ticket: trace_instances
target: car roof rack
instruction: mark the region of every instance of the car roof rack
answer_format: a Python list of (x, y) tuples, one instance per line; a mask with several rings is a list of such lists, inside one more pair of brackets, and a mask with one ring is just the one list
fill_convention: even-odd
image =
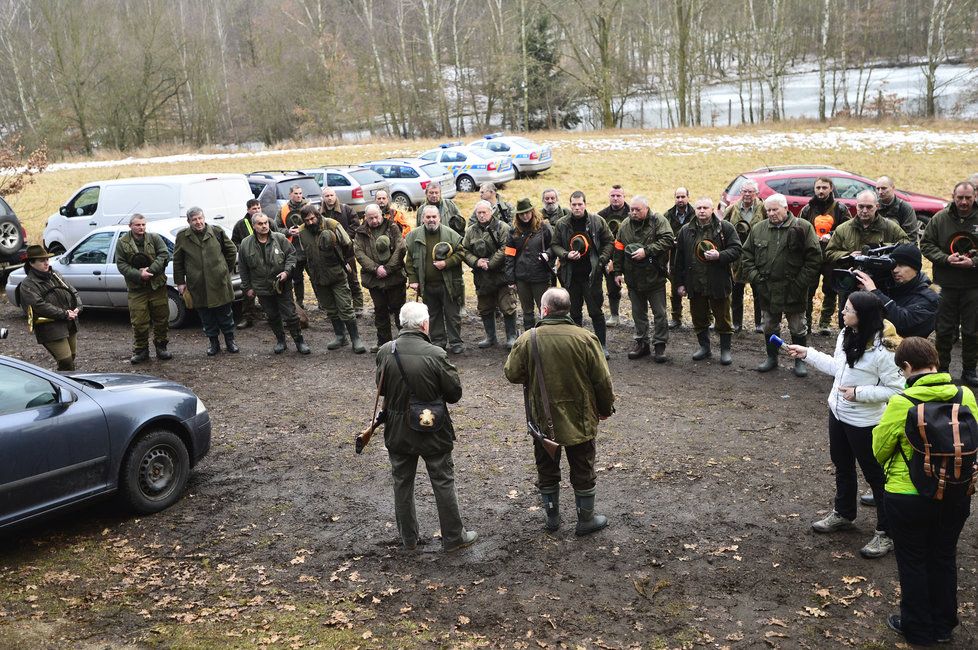
[(319, 168), (328, 169), (350, 169), (362, 167), (362, 165), (358, 164), (332, 164), (322, 163), (318, 165)]
[(307, 174), (298, 170), (259, 170), (248, 173), (251, 176), (264, 176), (270, 178), (274, 175), (303, 176), (307, 176)]
[(764, 172), (785, 171), (797, 169), (813, 169), (836, 170), (837, 168), (831, 165), (824, 165), (813, 164), (809, 165), (791, 165), (769, 166), (761, 167), (753, 170), (753, 172)]

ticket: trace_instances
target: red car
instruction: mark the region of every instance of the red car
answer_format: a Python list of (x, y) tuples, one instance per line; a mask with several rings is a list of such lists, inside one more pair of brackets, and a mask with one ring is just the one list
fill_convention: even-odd
[[(723, 192), (720, 203), (721, 210), (740, 199), (740, 188), (745, 181), (752, 180), (757, 183), (761, 200), (775, 193), (782, 193), (787, 198), (789, 211), (797, 216), (814, 194), (814, 183), (817, 178), (826, 177), (833, 181), (836, 198), (846, 205), (851, 214), (855, 216), (855, 196), (867, 189), (876, 190), (876, 181), (829, 166), (809, 165), (798, 166), (764, 167), (740, 175), (733, 180)], [(916, 213), (922, 230), (932, 216), (946, 207), (948, 201), (937, 197), (902, 190), (898, 188), (895, 195), (911, 204)]]

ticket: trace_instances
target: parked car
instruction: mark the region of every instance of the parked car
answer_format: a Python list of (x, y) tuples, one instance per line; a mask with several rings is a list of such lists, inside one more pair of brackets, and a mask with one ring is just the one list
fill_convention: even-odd
[(185, 210), (195, 206), (201, 207), (209, 223), (229, 222), (228, 229), (246, 212), (246, 201), (252, 198), (246, 178), (240, 174), (190, 174), (186, 175), (128, 178), (93, 182), (83, 186), (47, 221), (42, 237), (45, 247), (51, 252), (62, 253), (95, 228), (117, 224), (126, 224), (134, 213), (141, 213), (149, 221), (187, 216)]
[(501, 132), (484, 135), (482, 139), (473, 142), (468, 146), (472, 149), (479, 149), (511, 156), (518, 178), (537, 174), (550, 168), (553, 164), (552, 151), (549, 146), (539, 144), (527, 138), (520, 136), (507, 136)]
[[(262, 212), (275, 224), (279, 224), (280, 212), (282, 207), (289, 202), (291, 186), (298, 184), (302, 187), (304, 198), (317, 205), (321, 203), (321, 189), (315, 179), (311, 176), (298, 171), (281, 170), (277, 171), (258, 171), (250, 173), (247, 178), (253, 196), (249, 197), (258, 199), (261, 203)], [(240, 216), (244, 215), (245, 211), (243, 207)]]
[(27, 232), (8, 203), (0, 196), (0, 283), (5, 283), (7, 275), (13, 270), (22, 266), (26, 260)]
[[(855, 216), (855, 197), (866, 189), (876, 190), (875, 180), (829, 166), (810, 165), (805, 166), (764, 167), (737, 176), (723, 192), (720, 204), (721, 209), (740, 199), (740, 187), (748, 179), (756, 181), (759, 189), (758, 195), (762, 200), (775, 193), (781, 193), (787, 198), (789, 211), (797, 216), (814, 195), (814, 181), (820, 177), (827, 177), (833, 181), (836, 197), (847, 206), (851, 214)], [(897, 188), (896, 195), (907, 202), (914, 208), (922, 231), (931, 217), (946, 207), (948, 200)]]
[(403, 210), (410, 210), (420, 205), (426, 200), (425, 191), (429, 184), (436, 183), (441, 187), (443, 198), (453, 198), (456, 194), (454, 175), (445, 167), (439, 163), (417, 158), (392, 158), (363, 163), (363, 166), (377, 173), (389, 183), (391, 201)]
[(460, 142), (442, 144), (437, 148), (424, 153), (419, 157), (428, 161), (439, 162), (454, 174), (456, 187), (459, 192), (476, 192), (483, 182), (491, 182), (499, 186), (516, 178), (516, 172), (510, 156), (477, 149), (469, 149)]
[(115, 493), (136, 513), (146, 514), (158, 512), (174, 504), (184, 492), (191, 469), (209, 452), (212, 423), (205, 405), (190, 389), (174, 382), (136, 374), (80, 373), (58, 374), (7, 356), (0, 356), (0, 531)]
[(301, 171), (311, 176), (317, 181), (320, 188), (328, 186), (334, 189), (340, 202), (351, 207), (360, 214), (364, 212), (367, 205), (373, 202), (377, 192), (381, 190), (389, 191), (389, 183), (376, 172), (363, 166), (324, 166), (320, 168)]
[[(114, 262), (116, 245), (119, 237), (130, 230), (128, 225), (116, 225), (97, 229), (60, 256), (51, 259), (51, 266), (61, 274), (78, 292), (85, 309), (99, 309), (128, 310), (127, 290), (124, 279)], [(172, 261), (167, 268), (170, 326), (176, 328), (184, 326), (190, 318), (190, 311), (174, 286)], [(160, 234), (172, 254), (177, 233), (189, 226), (184, 218), (147, 222), (147, 231)], [(20, 306), (15, 289), (26, 277), (25, 269), (21, 268), (9, 274), (6, 284), (6, 293), (11, 304)], [(240, 277), (235, 271), (232, 275), (232, 284), (236, 301), (241, 298)], [(233, 224), (220, 224), (229, 237)]]

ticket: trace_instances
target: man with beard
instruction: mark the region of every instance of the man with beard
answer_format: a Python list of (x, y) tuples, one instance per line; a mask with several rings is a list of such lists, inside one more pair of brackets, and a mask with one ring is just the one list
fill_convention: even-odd
[(318, 206), (308, 205), (302, 211), (304, 227), (299, 234), (300, 241), (307, 254), (308, 268), (314, 291), (321, 310), (325, 310), (334, 330), (335, 338), (327, 344), (327, 350), (336, 350), (346, 345), (348, 332), (353, 352), (358, 355), (367, 352), (358, 332), (348, 280), (349, 268), (347, 261), (351, 256), (352, 243), (343, 225), (335, 220), (322, 217)]
[(406, 292), (404, 260), (406, 250), (400, 227), (394, 220), (384, 217), (380, 205), (370, 204), (365, 210), (364, 221), (356, 231), (354, 239), (354, 251), (361, 268), (362, 283), (369, 291), (374, 308), (374, 322), (377, 334), (377, 344), (371, 347), (371, 352), (376, 353), (379, 347), (393, 338), (391, 323), (392, 317), (396, 325), (399, 312), (406, 300)]
[(417, 209), (417, 216), (416, 227), (423, 225), (423, 210), (428, 205), (432, 205), (438, 208), (440, 223), (454, 230), (461, 237), (465, 234), (466, 223), (457, 206), (451, 199), (442, 199), (441, 194), (441, 186), (437, 183), (429, 183), (425, 191), (427, 201)]
[[(246, 202), (247, 212), (235, 225), (232, 231), (232, 242), (240, 248), (241, 243), (245, 238), (254, 234), (254, 230), (252, 222), (255, 216), (262, 213), (260, 200), (251, 199)], [(257, 303), (257, 298), (244, 296), (241, 306), (240, 319), (237, 323), (237, 329), (246, 329), (252, 327), (256, 319), (261, 317), (261, 310)], [(273, 231), (277, 231), (271, 223), (269, 228)]]
[[(675, 203), (664, 214), (672, 229), (674, 237), (677, 237), (679, 232), (684, 225), (693, 221), (695, 217), (695, 211), (689, 203), (689, 193), (686, 187), (678, 187), (674, 192)], [(678, 329), (682, 324), (682, 297), (677, 293), (678, 285), (673, 277), (670, 281), (670, 292), (671, 316), (668, 325), (669, 329)], [(674, 274), (676, 249), (672, 248), (669, 254), (669, 271)]]
[(432, 343), (448, 350), (451, 354), (461, 354), (464, 350), (461, 334), (461, 321), (460, 308), (464, 297), (463, 293), (461, 237), (452, 229), (442, 224), (437, 205), (429, 204), (420, 210), (423, 227), (413, 229), (406, 239), (406, 268), (409, 286), (420, 296), (429, 309), (430, 317), (430, 335)]
[[(620, 225), (628, 218), (630, 209), (628, 203), (625, 202), (623, 190), (621, 185), (615, 183), (609, 191), (609, 205), (599, 211), (598, 215), (605, 219), (613, 236), (617, 235)], [(604, 273), (608, 295), (610, 316), (606, 322), (608, 327), (616, 327), (619, 323), (619, 311), (621, 295), (621, 288), (617, 285), (613, 272)]]
[[(741, 196), (739, 201), (727, 207), (722, 218), (731, 223), (738, 234), (741, 244), (745, 241), (752, 227), (757, 223), (766, 219), (766, 212), (762, 203), (757, 196), (758, 186), (755, 181), (747, 180), (741, 186)], [(744, 297), (747, 284), (743, 275), (740, 260), (736, 260), (731, 266), (733, 277), (733, 287), (731, 297), (731, 305), (733, 328), (734, 333), (739, 333), (743, 326)], [(761, 307), (757, 291), (752, 287), (755, 333), (763, 332), (761, 325)]]
[[(412, 228), (404, 213), (391, 204), (389, 193), (385, 190), (378, 190), (375, 195), (375, 200), (376, 204), (380, 209), (382, 217), (398, 225), (401, 231), (402, 237), (406, 237)], [(397, 312), (393, 316), (397, 318)]]
[(606, 323), (602, 308), (603, 299), (602, 276), (611, 265), (612, 242), (614, 238), (604, 219), (596, 214), (587, 212), (585, 194), (579, 190), (572, 193), (570, 198), (571, 214), (561, 219), (556, 225), (552, 245), (552, 251), (559, 261), (558, 276), (562, 285), (570, 294), (570, 316), (577, 325), (583, 326), (583, 307), (586, 303), (594, 331), (603, 348), (606, 358), (610, 357), (606, 344)]
[(883, 217), (891, 219), (901, 226), (912, 244), (916, 245), (919, 237), (919, 226), (915, 211), (911, 205), (897, 196), (895, 192), (895, 183), (889, 176), (881, 176), (877, 181), (877, 192), (879, 199), (878, 213)]
[(495, 316), (497, 309), (503, 314), (507, 348), (511, 349), (516, 340), (516, 315), (517, 307), (515, 290), (506, 279), (505, 268), (505, 246), (510, 234), (510, 226), (496, 218), (488, 201), (479, 201), (475, 207), (476, 224), (468, 227), (462, 242), (463, 255), (467, 264), (472, 268), (478, 303), (478, 311), (484, 326), (486, 338), (478, 343), (478, 347), (484, 349), (494, 346), (497, 341)]
[(116, 246), (115, 263), (126, 281), (130, 319), (134, 336), (134, 351), (129, 363), (134, 365), (149, 360), (148, 338), (151, 324), (153, 329), (154, 349), (159, 360), (172, 360), (172, 354), (167, 350), (168, 340), (169, 302), (167, 292), (166, 268), (170, 260), (169, 250), (160, 235), (146, 232), (146, 218), (138, 213), (129, 218), (130, 232), (121, 236)]
[(543, 204), (542, 215), (545, 224), (551, 227), (555, 227), (558, 221), (562, 218), (570, 215), (570, 211), (560, 206), (559, 201), (559, 196), (557, 190), (552, 188), (544, 190), (541, 199)]
[(962, 365), (961, 382), (978, 388), (978, 374), (975, 369), (978, 362), (978, 209), (975, 204), (976, 188), (970, 181), (957, 183), (953, 191), (952, 203), (929, 221), (921, 241), (921, 251), (933, 264), (934, 280), (941, 288), (936, 327), (936, 346), (939, 358), (939, 372), (947, 372), (951, 361), (951, 351), (960, 328)]
[[(845, 205), (835, 200), (833, 181), (826, 177), (819, 177), (814, 184), (814, 196), (800, 213), (799, 217), (809, 222), (814, 228), (819, 240), (823, 256), (833, 233), (843, 223), (850, 219), (850, 214)], [(820, 270), (823, 298), (818, 328), (818, 334), (829, 335), (836, 313), (837, 295), (831, 283), (831, 263), (826, 259)], [(819, 285), (817, 276), (809, 290), (806, 306), (806, 320), (809, 334), (815, 329), (812, 324), (814, 298)]]
[[(359, 216), (352, 208), (339, 202), (334, 189), (327, 186), (322, 189), (322, 202), (320, 208), (322, 216), (326, 219), (332, 219), (341, 224), (351, 241), (361, 221)], [(355, 315), (358, 318), (362, 316), (364, 306), (362, 289), (356, 273), (356, 263), (351, 246), (348, 252), (349, 256), (345, 261), (349, 268), (347, 281), (351, 293)]]
[(289, 201), (280, 210), (278, 229), (286, 234), (296, 251), (296, 266), (292, 276), (293, 288), (295, 295), (295, 302), (299, 307), (304, 309), (304, 294), (305, 282), (304, 275), (306, 260), (306, 256), (300, 241), (297, 236), (302, 226), (301, 209), (310, 202), (303, 197), (303, 190), (299, 184), (291, 185)]
[(631, 203), (630, 218), (622, 223), (614, 243), (613, 264), (617, 284), (627, 283), (635, 331), (635, 346), (628, 354), (629, 359), (634, 360), (650, 355), (648, 309), (652, 310), (654, 321), (652, 340), (655, 363), (663, 363), (668, 360), (665, 353), (669, 332), (666, 309), (665, 283), (668, 276), (666, 266), (670, 251), (674, 247), (675, 241), (671, 226), (664, 216), (652, 212), (645, 196), (635, 196)]

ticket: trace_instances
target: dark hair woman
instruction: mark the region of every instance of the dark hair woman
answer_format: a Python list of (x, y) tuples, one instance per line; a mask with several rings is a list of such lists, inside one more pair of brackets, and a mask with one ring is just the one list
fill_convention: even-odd
[(535, 308), (538, 312), (543, 293), (549, 288), (552, 274), (549, 252), (553, 233), (551, 226), (544, 224), (542, 218), (537, 212), (528, 198), (518, 200), (515, 212), (514, 227), (511, 231), (505, 247), (505, 275), (510, 285), (515, 285), (522, 309), (524, 330), (532, 329), (536, 322)]
[(834, 508), (830, 514), (812, 524), (813, 531), (824, 533), (853, 528), (857, 510), (857, 477), (855, 467), (857, 461), (872, 490), (877, 506), (877, 524), (873, 538), (859, 551), (865, 558), (879, 558), (893, 549), (893, 543), (889, 536), (885, 511), (882, 506), (884, 474), (872, 452), (872, 429), (879, 421), (890, 397), (901, 390), (903, 383), (884, 335), (883, 305), (876, 296), (868, 292), (861, 291), (850, 294), (842, 312), (844, 326), (838, 337), (834, 356), (798, 345), (786, 346), (789, 354), (795, 359), (804, 359), (819, 371), (835, 377), (828, 399), (829, 413), (828, 427), (830, 454), (836, 472), (836, 491)]

